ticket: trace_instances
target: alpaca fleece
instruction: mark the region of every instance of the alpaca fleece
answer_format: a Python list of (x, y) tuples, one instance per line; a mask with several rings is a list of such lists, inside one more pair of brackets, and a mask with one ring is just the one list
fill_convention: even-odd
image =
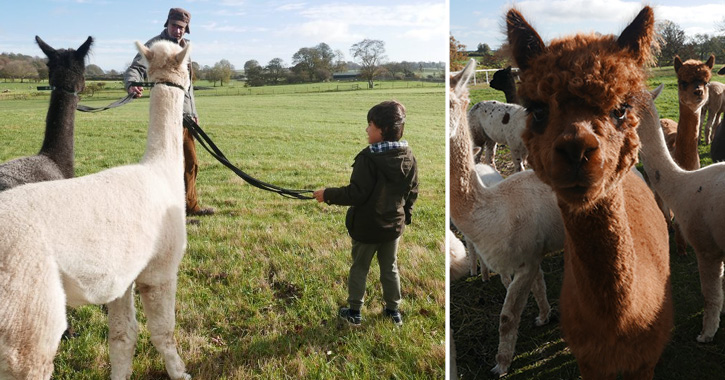
[(36, 36), (36, 42), (48, 58), (49, 78), (49, 84), (55, 88), (51, 93), (49, 107), (46, 118), (46, 126), (44, 140), (39, 153), (33, 156), (19, 158), (0, 164), (0, 191), (24, 184), (30, 183), (74, 177), (74, 120), (76, 108), (79, 100), (77, 93), (83, 89), (85, 84), (84, 76), (85, 64), (85, 59), (93, 42), (92, 36), (88, 38), (77, 50), (69, 49), (56, 50), (45, 43), (40, 37)]
[[(691, 243), (697, 257), (702, 293), (705, 301), (702, 330), (696, 340), (700, 342), (710, 342), (720, 326), (720, 314), (723, 308), (723, 287), (721, 269), (725, 259), (725, 214), (722, 209), (725, 204), (725, 163), (718, 163), (693, 171), (685, 171), (675, 163), (666, 149), (663, 135), (657, 126), (658, 115), (651, 96), (645, 94), (642, 98), (639, 113), (642, 121), (638, 130), (642, 143), (642, 159), (652, 185), (677, 216), (684, 237)], [(661, 87), (654, 91), (655, 96), (661, 91)]]
[[(0, 193), (0, 279), (0, 378), (49, 379), (53, 371), (53, 361), (62, 333), (66, 326), (65, 307), (87, 304), (108, 304), (111, 380), (130, 379), (138, 328), (134, 303), (134, 283), (143, 303), (151, 341), (164, 358), (167, 372), (172, 379), (190, 379), (176, 350), (174, 337), (177, 272), (186, 244), (182, 143), (182, 122), (183, 90), (158, 84), (152, 89), (148, 137), (145, 154), (139, 164), (114, 168), (83, 177), (25, 185)], [(150, 51), (137, 42), (138, 49), (149, 59), (151, 80), (189, 85), (185, 64), (189, 50), (167, 42), (155, 44)]]
[(476, 172), (473, 160), (472, 146), (466, 113), (469, 102), (467, 83), (475, 71), (475, 61), (472, 60), (460, 74), (451, 78), (450, 105), (449, 121), (450, 125), (450, 205), (452, 221), (483, 260), (486, 266), (498, 273), (507, 290), (499, 321), (499, 345), (496, 360), (497, 364), (491, 371), (499, 375), (506, 374), (512, 360), (522, 311), (525, 307), (529, 292), (533, 293), (540, 311), (534, 323), (539, 326), (548, 323), (550, 311), (544, 278), (540, 266), (545, 254), (562, 250), (564, 237), (562, 221), (551, 189), (539, 180), (533, 172), (525, 171), (517, 173), (491, 187), (486, 187)]
[(636, 131), (640, 121), (636, 113), (635, 95), (644, 90), (646, 74), (643, 66), (651, 60), (651, 46), (654, 36), (654, 15), (651, 7), (645, 7), (619, 37), (588, 34), (556, 39), (548, 47), (517, 10), (513, 9), (507, 14), (508, 38), (516, 61), (521, 69), (519, 94), (529, 114), (526, 130), (522, 137), (529, 151), (529, 162), (538, 177), (555, 192), (565, 229), (565, 267), (560, 301), (561, 325), (564, 338), (576, 359), (583, 379), (615, 379), (619, 373), (626, 379), (652, 379), (657, 362), (668, 340), (673, 323), (667, 231), (665, 222), (651, 192), (630, 170), (636, 161), (640, 143)]

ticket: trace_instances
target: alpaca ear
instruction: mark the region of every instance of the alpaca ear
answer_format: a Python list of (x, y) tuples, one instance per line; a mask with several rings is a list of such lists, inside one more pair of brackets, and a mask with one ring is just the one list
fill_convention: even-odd
[(679, 56), (677, 55), (675, 55), (674, 60), (674, 68), (676, 73), (678, 72), (681, 67), (682, 67), (683, 63)]
[(53, 48), (44, 42), (40, 37), (36, 35), (35, 39), (40, 48), (48, 58), (55, 58), (57, 55), (57, 51)]
[(175, 58), (177, 65), (181, 66), (187, 59), (190, 53), (191, 43), (186, 43), (186, 46), (177, 54)]
[(468, 82), (475, 74), (476, 61), (473, 59), (471, 59), (464, 69), (460, 72), (454, 76), (450, 78), (450, 86), (454, 89), (454, 93), (459, 96), (467, 90), (466, 87)]
[(139, 52), (147, 61), (151, 61), (151, 59), (153, 56), (153, 52), (140, 42), (139, 41), (135, 41), (136, 47)]
[(546, 48), (542, 40), (538, 34), (528, 22), (523, 17), (519, 11), (515, 9), (511, 9), (507, 14), (506, 20), (507, 24), (507, 33), (509, 44), (511, 48), (513, 56), (520, 70), (525, 70), (529, 68), (531, 60), (542, 53), (545, 52)]
[(724, 68), (721, 68), (718, 72), (719, 75), (725, 75), (725, 66), (722, 67)]
[(90, 48), (94, 41), (92, 37), (90, 35), (87, 40), (77, 49), (75, 53), (75, 57), (79, 60), (83, 60), (87, 55), (90, 49)]
[(711, 55), (708, 60), (707, 59), (706, 66), (708, 66), (711, 70), (714, 67), (715, 63), (715, 56), (711, 54)]
[(664, 85), (662, 82), (658, 87), (651, 91), (650, 90), (651, 97), (652, 95), (652, 100), (655, 100), (661, 93), (664, 87)]
[(654, 39), (654, 12), (651, 7), (645, 6), (630, 24), (626, 27), (617, 40), (619, 46), (624, 49), (628, 49), (633, 53), (639, 64), (644, 64), (652, 59), (652, 51), (651, 47)]

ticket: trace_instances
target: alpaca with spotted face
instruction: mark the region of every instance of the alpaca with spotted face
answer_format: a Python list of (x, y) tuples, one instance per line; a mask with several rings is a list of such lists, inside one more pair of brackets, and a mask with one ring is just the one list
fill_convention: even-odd
[(652, 379), (657, 362), (668, 340), (673, 323), (667, 232), (665, 222), (650, 191), (630, 170), (637, 160), (639, 144), (636, 128), (639, 122), (633, 98), (645, 88), (646, 73), (644, 67), (652, 58), (651, 47), (654, 37), (654, 15), (651, 7), (645, 7), (618, 38), (612, 35), (582, 34), (553, 40), (547, 46), (518, 10), (512, 8), (507, 15), (508, 40), (520, 71), (519, 95), (529, 114), (523, 138), (529, 151), (529, 162), (538, 177), (552, 188), (557, 198), (565, 229), (565, 269), (560, 300), (561, 326), (564, 338), (576, 359), (583, 379), (615, 379), (618, 373), (625, 379)]
[(137, 42), (138, 49), (149, 63), (148, 78), (157, 83), (151, 93), (146, 151), (139, 164), (114, 168), (83, 177), (30, 184), (0, 193), (0, 301), (0, 379), (49, 379), (53, 371), (53, 361), (62, 333), (66, 326), (65, 305), (106, 304), (108, 309), (111, 380), (130, 379), (138, 330), (134, 300), (134, 286), (138, 291), (144, 307), (151, 342), (163, 356), (168, 376), (173, 379), (190, 379), (178, 354), (174, 337), (177, 273), (186, 245), (186, 235), (182, 140), (182, 114), (185, 88), (190, 84), (186, 62), (190, 48), (162, 40), (148, 48)]
[(36, 42), (48, 58), (49, 82), (52, 88), (49, 108), (47, 113), (45, 135), (40, 151), (37, 155), (19, 158), (0, 164), (0, 191), (24, 184), (29, 183), (69, 178), (74, 177), (74, 121), (76, 108), (79, 100), (78, 93), (83, 90), (85, 83), (84, 77), (85, 65), (85, 59), (94, 40), (90, 36), (77, 50), (69, 49), (63, 49), (57, 50), (46, 44), (40, 37), (36, 36)]

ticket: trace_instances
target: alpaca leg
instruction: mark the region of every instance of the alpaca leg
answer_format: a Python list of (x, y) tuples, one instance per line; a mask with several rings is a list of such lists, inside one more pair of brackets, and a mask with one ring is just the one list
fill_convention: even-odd
[(542, 269), (540, 267), (532, 285), (532, 291), (539, 309), (539, 314), (535, 320), (535, 326), (542, 326), (548, 323), (551, 309), (546, 293), (546, 286)]
[(478, 256), (476, 252), (472, 242), (464, 238), (465, 242), (466, 251), (469, 262), (469, 268), (470, 276), (476, 276), (478, 273)]
[(133, 285), (131, 285), (121, 297), (107, 304), (108, 310), (109, 332), (109, 344), (111, 367), (111, 379), (116, 380), (123, 380), (131, 378), (132, 368), (132, 363), (138, 332), (138, 327), (135, 315)]
[(521, 150), (517, 149), (511, 151), (511, 154), (514, 159), (514, 170), (517, 172), (524, 171), (525, 169), (525, 159), (526, 153), (525, 149)]
[(191, 379), (191, 376), (185, 372), (185, 366), (176, 349), (176, 343), (174, 338), (175, 314), (176, 277), (174, 277), (164, 283), (146, 284), (137, 283), (138, 288), (147, 318), (147, 325), (151, 335), (151, 341), (156, 348), (163, 356), (167, 372), (172, 379)]
[(512, 282), (512, 277), (509, 275), (503, 274), (499, 274), (501, 282), (507, 290)]
[[(62, 287), (58, 268), (54, 261), (48, 257), (44, 260), (33, 261), (31, 256), (28, 262), (16, 267), (14, 275), (10, 276), (4, 270), (0, 275), (0, 288), (14, 297), (3, 297), (0, 312), (0, 379), (50, 379), (54, 368), (53, 361), (63, 332), (67, 326), (65, 315), (65, 294)], [(0, 269), (4, 269), (3, 264), (7, 265), (9, 260), (0, 264)]]
[(496, 169), (495, 162), (495, 152), (497, 143), (492, 140), (487, 140), (484, 144), (484, 163), (491, 166), (492, 168)]
[(489, 269), (486, 265), (484, 260), (482, 256), (474, 246), (473, 248), (474, 256), (476, 261), (479, 263), (481, 272), (482, 282), (486, 282), (490, 280), (490, 276)]
[(704, 303), (703, 326), (702, 331), (696, 340), (701, 343), (713, 341), (712, 340), (720, 324), (720, 314), (723, 304), (723, 289), (722, 285), (723, 267), (723, 262), (719, 259), (710, 259), (704, 254), (698, 254), (698, 265), (700, 277), (701, 287), (704, 299)]
[(680, 230), (680, 226), (678, 225), (676, 219), (675, 215), (675, 220), (673, 224), (675, 234), (674, 236), (676, 245), (677, 253), (682, 256), (687, 255), (686, 251), (688, 244), (686, 240), (682, 234)]
[(514, 277), (513, 281), (509, 284), (500, 317), (499, 334), (499, 345), (496, 360), (497, 364), (491, 371), (496, 374), (501, 375), (506, 374), (512, 361), (522, 312), (525, 306), (538, 268), (533, 268), (524, 272), (517, 273)]
[[(705, 145), (709, 145), (711, 142), (712, 135), (711, 133), (713, 129), (714, 131), (713, 125), (716, 114), (710, 110), (708, 113), (707, 121), (706, 121), (704, 133), (705, 141)], [(703, 114), (704, 112), (704, 107), (703, 109)]]

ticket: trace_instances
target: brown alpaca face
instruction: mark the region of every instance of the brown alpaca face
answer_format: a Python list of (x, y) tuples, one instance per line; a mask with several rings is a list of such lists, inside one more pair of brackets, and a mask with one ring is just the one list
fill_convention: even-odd
[(677, 55), (675, 58), (675, 68), (678, 78), (678, 95), (679, 101), (693, 112), (699, 112), (699, 109), (708, 101), (708, 89), (707, 85), (711, 77), (711, 71), (714, 65), (714, 56), (711, 55), (706, 64), (696, 60), (689, 60), (683, 63)]
[(529, 152), (529, 162), (540, 179), (552, 187), (560, 200), (574, 210), (586, 210), (617, 186), (626, 173), (636, 161), (639, 140), (636, 131), (638, 120), (630, 102), (635, 93), (644, 88), (646, 79), (642, 65), (649, 59), (654, 23), (653, 11), (646, 6), (618, 39), (612, 36), (580, 35), (552, 41), (549, 46), (545, 46), (538, 35), (515, 9), (507, 15), (509, 42), (521, 72), (521, 83), (519, 93), (529, 114), (527, 128), (522, 136)]

